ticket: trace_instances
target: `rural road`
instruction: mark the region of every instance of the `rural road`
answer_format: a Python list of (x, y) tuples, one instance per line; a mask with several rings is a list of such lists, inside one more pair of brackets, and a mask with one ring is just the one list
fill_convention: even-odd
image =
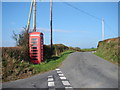
[(36, 89), (37, 90), (37, 88), (51, 88), (51, 89), (58, 88), (70, 88), (68, 89), (77, 88), (118, 88), (118, 66), (111, 63), (105, 60), (104, 60), (97, 56), (89, 52), (77, 52), (70, 54), (62, 64), (59, 68), (59, 69), (54, 70), (41, 74), (36, 75), (29, 78), (17, 80), (15, 81), (3, 83), (3, 88), (36, 88)]

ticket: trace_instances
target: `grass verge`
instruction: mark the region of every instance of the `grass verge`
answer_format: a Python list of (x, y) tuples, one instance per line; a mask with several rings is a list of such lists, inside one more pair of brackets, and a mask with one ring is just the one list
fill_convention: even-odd
[(69, 54), (75, 52), (71, 50), (68, 50), (62, 53), (60, 54), (62, 55), (55, 57), (57, 56), (53, 56), (51, 59), (45, 60), (47, 61), (41, 64), (35, 65), (32, 64), (31, 67), (33, 67), (35, 69), (35, 73), (39, 73), (44, 72), (55, 69), (55, 68), (59, 67), (63, 60), (65, 60), (65, 59)]
[(44, 60), (46, 61), (40, 64), (35, 64), (37, 65), (33, 64), (29, 63), (31, 62), (17, 60), (13, 58), (7, 56), (7, 60), (6, 58), (4, 59), (3, 57), (2, 64), (3, 62), (2, 71), (2, 82), (13, 81), (15, 80), (27, 78), (34, 75), (39, 73), (43, 73), (47, 71), (53, 70), (61, 65), (62, 61), (65, 60), (66, 57), (71, 53), (76, 52), (72, 50), (69, 50), (65, 51), (58, 56), (53, 56), (52, 58)]
[(88, 48), (84, 49), (81, 49), (81, 51), (85, 52), (96, 51), (97, 48)]
[[(118, 64), (116, 65), (120, 66), (120, 62), (117, 60), (120, 60), (120, 56), (116, 57), (111, 57), (113, 58), (106, 56), (103, 55), (99, 53), (94, 52), (96, 53), (92, 53), (95, 54), (97, 56), (98, 56), (104, 59), (105, 60), (106, 60), (114, 64)], [(109, 59), (110, 58), (112, 59)]]

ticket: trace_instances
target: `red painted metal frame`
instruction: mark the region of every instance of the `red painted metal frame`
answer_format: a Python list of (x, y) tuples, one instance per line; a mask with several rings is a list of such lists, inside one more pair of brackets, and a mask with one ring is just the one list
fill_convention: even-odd
[(40, 64), (43, 60), (43, 33), (39, 32), (33, 32), (29, 34), (29, 49), (30, 61), (34, 64)]

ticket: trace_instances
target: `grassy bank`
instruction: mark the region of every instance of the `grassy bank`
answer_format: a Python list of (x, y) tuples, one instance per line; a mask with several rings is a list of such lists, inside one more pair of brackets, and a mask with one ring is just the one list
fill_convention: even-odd
[(54, 56), (49, 59), (46, 59), (45, 62), (44, 62), (41, 64), (35, 65), (30, 63), (30, 62), (18, 60), (12, 58), (8, 56), (6, 57), (9, 58), (2, 61), (3, 64), (2, 69), (3, 73), (2, 74), (2, 78), (3, 82), (16, 80), (19, 79), (26, 78), (32, 76), (36, 74), (45, 72), (51, 70), (52, 70), (60, 66), (63, 60), (65, 60), (65, 59), (69, 54), (75, 52), (72, 50), (69, 50), (65, 51), (58, 56)]
[(75, 52), (73, 51), (70, 50), (66, 51), (62, 53), (60, 54), (62, 55), (56, 56), (58, 57), (54, 56), (50, 59), (47, 60), (47, 62), (45, 62), (39, 65), (33, 65), (32, 63), (32, 67), (36, 70), (36, 73), (44, 72), (47, 71), (52, 70), (58, 67), (59, 67), (63, 60), (65, 60), (65, 59), (69, 54)]
[(120, 64), (120, 55), (119, 51), (120, 47), (120, 41), (119, 43), (120, 38), (112, 38), (114, 39), (110, 39), (102, 41), (99, 42), (98, 47), (95, 54), (96, 55), (102, 58), (111, 62), (115, 64)]
[(96, 51), (97, 48), (88, 48), (84, 49), (81, 49), (82, 52), (85, 52)]

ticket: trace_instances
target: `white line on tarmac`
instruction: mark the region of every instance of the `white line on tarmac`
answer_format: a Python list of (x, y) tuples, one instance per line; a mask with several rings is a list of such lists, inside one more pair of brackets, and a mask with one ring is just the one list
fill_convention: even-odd
[(65, 87), (66, 89), (69, 88), (73, 88), (71, 87)]
[(55, 79), (51, 78), (48, 78), (48, 81), (53, 81)]
[(57, 69), (57, 71), (61, 69), (57, 68), (56, 71)]
[(56, 69), (58, 75), (61, 80), (63, 85), (64, 85), (66, 90), (73, 90), (73, 89), (68, 81), (60, 69), (58, 69), (60, 68)]
[(73, 88), (71, 87), (65, 87), (65, 90), (73, 90)]
[(57, 74), (61, 77), (61, 76), (64, 77), (64, 74)]
[(69, 85), (71, 84), (67, 81), (62, 81), (63, 85), (71, 86)]
[(55, 83), (53, 82), (48, 82), (48, 87), (54, 87), (55, 85)]
[(61, 74), (63, 73), (61, 71), (57, 71), (58, 74), (62, 73)]
[(52, 78), (54, 76), (50, 75), (52, 76), (48, 76), (48, 78)]
[(66, 77), (60, 77), (60, 79), (66, 79)]
[(54, 87), (55, 85), (53, 76), (51, 75), (52, 76), (48, 76), (48, 87)]

